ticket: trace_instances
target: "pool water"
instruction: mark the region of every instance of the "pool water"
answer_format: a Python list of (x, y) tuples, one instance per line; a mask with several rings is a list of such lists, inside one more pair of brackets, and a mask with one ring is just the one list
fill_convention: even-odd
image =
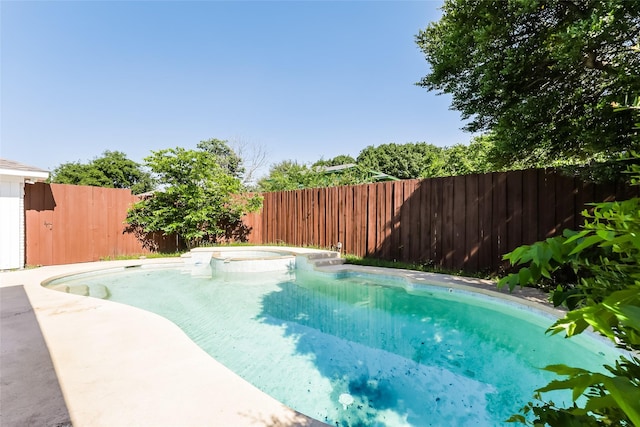
[[(91, 294), (144, 309), (166, 317), (181, 327), (190, 338), (216, 359), (257, 387), (294, 409), (331, 425), (346, 426), (440, 426), (463, 425), (485, 426), (510, 425), (503, 422), (532, 399), (533, 390), (548, 383), (554, 376), (538, 368), (559, 363), (601, 371), (603, 364), (612, 364), (619, 354), (614, 349), (587, 335), (568, 339), (543, 333), (554, 320), (531, 309), (458, 290), (428, 286), (408, 286), (399, 278), (351, 273), (330, 274), (310, 271), (248, 275), (226, 274), (210, 278), (194, 277), (177, 269), (138, 268), (103, 274), (86, 275), (57, 280), (48, 285), (55, 288), (83, 289)], [(552, 398), (558, 404), (571, 404), (570, 395), (557, 393)]]

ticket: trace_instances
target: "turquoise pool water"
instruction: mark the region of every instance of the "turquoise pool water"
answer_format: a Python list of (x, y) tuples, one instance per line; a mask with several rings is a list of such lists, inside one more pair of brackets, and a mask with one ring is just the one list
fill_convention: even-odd
[[(245, 275), (231, 274), (210, 278), (192, 277), (178, 269), (138, 268), (102, 274), (83, 275), (54, 281), (49, 286), (92, 295), (127, 304), (160, 314), (180, 326), (190, 338), (215, 358), (254, 385), (296, 410), (332, 425), (347, 426), (484, 426), (507, 425), (504, 421), (532, 398), (532, 392), (554, 377), (538, 368), (560, 363), (600, 370), (602, 365), (616, 360), (618, 353), (598, 340), (584, 336), (567, 339), (543, 334), (553, 319), (530, 309), (461, 291), (429, 286), (410, 286), (398, 278), (358, 274), (329, 274), (302, 271)], [(556, 394), (553, 401), (570, 403), (568, 395)]]

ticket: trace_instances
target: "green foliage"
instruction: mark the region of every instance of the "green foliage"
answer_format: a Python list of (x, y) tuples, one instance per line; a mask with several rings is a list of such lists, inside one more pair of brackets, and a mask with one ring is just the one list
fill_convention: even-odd
[[(424, 142), (401, 144), (385, 144), (375, 147), (369, 146), (362, 150), (358, 156), (357, 163), (361, 167), (379, 171), (403, 179), (414, 179), (461, 175), (475, 173), (484, 173), (507, 169), (492, 162), (491, 156), (495, 148), (492, 137), (488, 135), (473, 137), (469, 145), (459, 144), (449, 147), (438, 147)], [(512, 168), (518, 167), (520, 164), (512, 164)]]
[[(468, 145), (458, 144), (444, 149), (445, 160), (441, 171), (437, 172), (436, 176), (452, 176), (476, 173), (486, 173), (507, 169), (493, 163), (491, 158), (494, 148), (494, 144), (490, 135), (485, 135), (473, 138)], [(514, 164), (512, 168), (517, 168), (519, 164)]]
[(207, 152), (214, 156), (219, 166), (228, 174), (239, 179), (245, 171), (244, 167), (242, 165), (243, 161), (229, 146), (227, 141), (219, 140), (214, 138), (208, 140), (200, 141), (197, 146), (197, 149)]
[(288, 160), (276, 164), (271, 167), (268, 176), (258, 181), (258, 187), (260, 191), (266, 192), (296, 190), (303, 188), (311, 188), (315, 186), (319, 186), (319, 176), (306, 166), (297, 162)]
[(50, 182), (66, 184), (95, 186), (111, 188), (130, 188), (135, 195), (151, 190), (153, 186), (153, 182), (149, 173), (143, 170), (139, 164), (127, 158), (123, 152), (107, 150), (99, 157), (86, 164), (75, 162), (64, 163), (55, 168), (51, 175)]
[(452, 107), (470, 121), (466, 129), (472, 131), (491, 131), (496, 145), (493, 160), (502, 165), (520, 162), (527, 166), (547, 165), (560, 159), (583, 163), (601, 155), (606, 159), (614, 158), (630, 149), (638, 149), (637, 131), (633, 129), (632, 113), (628, 110), (616, 112), (615, 103), (640, 92), (640, 58), (638, 40), (640, 29), (640, 2), (624, 0), (596, 0), (574, 1), (550, 0), (508, 0), (503, 2), (468, 0), (445, 0), (441, 20), (431, 24), (417, 35), (416, 41), (431, 66), (431, 72), (418, 83), (423, 87), (452, 95)]
[(545, 241), (519, 247), (503, 257), (515, 265), (529, 264), (518, 271), (500, 279), (498, 287), (508, 285), (511, 290), (516, 286), (541, 285), (548, 287), (556, 286), (551, 298), (555, 305), (566, 305), (570, 310), (588, 304), (599, 303), (608, 295), (627, 286), (631, 280), (640, 280), (640, 199), (634, 198), (629, 200), (595, 204), (592, 214), (585, 210), (583, 214), (586, 220), (582, 231), (565, 230), (562, 236), (550, 238)]
[[(571, 310), (548, 329), (551, 334), (564, 333), (568, 337), (579, 334), (589, 328), (607, 338), (624, 350), (637, 354), (640, 348), (640, 198), (633, 198), (629, 200), (594, 204), (593, 212), (584, 211), (585, 223), (581, 232), (567, 231), (561, 236), (519, 248), (504, 256), (514, 265), (528, 265), (500, 280), (498, 286), (535, 285), (546, 282), (556, 287), (550, 297), (555, 305), (565, 305)], [(621, 357), (614, 367), (604, 366), (610, 375), (560, 365), (544, 368), (568, 378), (554, 381), (537, 391), (539, 404), (530, 403), (523, 409), (524, 415), (534, 415), (533, 425), (563, 426), (567, 425), (620, 426), (640, 425), (640, 359)], [(562, 389), (572, 390), (574, 405), (570, 408), (559, 408), (552, 402), (541, 401), (541, 393)], [(632, 184), (640, 183), (640, 166), (632, 163), (629, 167)], [(515, 415), (509, 421), (527, 423), (526, 417)], [(587, 399), (583, 408), (576, 402), (581, 395)]]
[[(377, 147), (369, 146), (362, 150), (356, 160), (349, 156), (341, 155), (329, 160), (321, 159), (309, 167), (290, 160), (273, 165), (270, 170), (268, 176), (258, 181), (258, 190), (263, 191), (283, 191), (308, 188), (363, 184), (380, 181), (380, 173), (401, 179), (411, 179), (437, 177), (489, 172), (508, 169), (491, 163), (490, 156), (495, 148), (491, 136), (480, 136), (475, 138), (467, 145), (460, 144), (449, 147), (437, 147), (428, 143), (384, 144)], [(356, 165), (335, 172), (325, 169), (332, 166), (350, 165)], [(517, 168), (520, 164), (514, 163), (512, 167)]]
[(244, 213), (254, 211), (260, 208), (262, 199), (257, 196), (242, 195), (240, 179), (230, 175), (219, 164), (219, 157), (207, 151), (187, 150), (179, 148), (155, 151), (144, 160), (156, 176), (161, 189), (136, 203), (129, 211), (126, 220), (131, 230), (141, 235), (149, 233), (160, 232), (165, 235), (178, 235), (190, 248), (200, 244), (213, 243), (222, 238), (234, 238), (243, 239), (248, 231), (243, 229), (241, 218)]
[(308, 167), (293, 161), (284, 161), (271, 167), (269, 175), (258, 182), (258, 189), (265, 192), (284, 191), (294, 190), (306, 188), (318, 188), (348, 185), (353, 185), (377, 182), (379, 173), (356, 164), (337, 171), (333, 171), (326, 169), (330, 166), (324, 164), (324, 161), (316, 162), (313, 166)]
[(622, 290), (616, 291), (605, 297), (601, 303), (586, 306), (570, 312), (551, 326), (549, 330), (552, 334), (563, 332), (569, 337), (578, 334), (591, 327), (620, 346), (629, 351), (640, 349), (640, 287), (638, 283), (634, 284)]
[(356, 161), (353, 157), (346, 155), (340, 155), (328, 160), (321, 159), (312, 164), (313, 167), (318, 166), (324, 166), (326, 167), (343, 165), (356, 163)]
[[(536, 405), (530, 402), (523, 410), (523, 415), (514, 415), (507, 421), (538, 426), (548, 425), (553, 426), (635, 426), (640, 424), (640, 361), (635, 357), (628, 359), (622, 357), (612, 366), (604, 366), (611, 375), (595, 373), (579, 368), (573, 368), (562, 365), (552, 365), (544, 369), (568, 378), (561, 380), (554, 380), (547, 385), (537, 390), (534, 397), (543, 403)], [(559, 407), (552, 402), (543, 402), (542, 393), (556, 390), (572, 390), (574, 403), (570, 408)], [(574, 402), (581, 396), (587, 397), (583, 408)], [(526, 416), (531, 416), (535, 417), (534, 421), (528, 422)]]
[(376, 147), (369, 146), (362, 150), (357, 158), (357, 164), (365, 168), (383, 172), (389, 175), (402, 179), (406, 179), (423, 178), (435, 176), (439, 176), (445, 164), (445, 160), (444, 149), (422, 142), (418, 143), (397, 144), (393, 143), (380, 145)]
[(508, 168), (495, 164), (491, 159), (495, 149), (492, 135), (473, 137), (469, 145), (459, 144), (449, 147), (439, 147), (422, 142), (418, 143), (396, 144), (384, 144), (376, 147), (370, 146), (362, 150), (357, 158), (357, 162), (359, 166), (376, 170), (403, 179), (412, 179), (451, 176), (478, 173), (483, 173), (520, 167), (518, 163), (513, 164)]

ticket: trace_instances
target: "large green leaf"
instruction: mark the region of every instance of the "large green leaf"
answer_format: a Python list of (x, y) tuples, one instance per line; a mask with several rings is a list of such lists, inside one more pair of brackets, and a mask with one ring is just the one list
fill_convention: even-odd
[(606, 379), (605, 383), (610, 394), (619, 406), (629, 417), (634, 425), (640, 426), (640, 388), (636, 385), (630, 382), (628, 378), (618, 377)]

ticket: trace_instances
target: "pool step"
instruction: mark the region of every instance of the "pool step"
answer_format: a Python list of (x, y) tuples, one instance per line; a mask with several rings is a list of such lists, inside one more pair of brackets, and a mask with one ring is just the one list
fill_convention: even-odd
[(104, 299), (109, 299), (111, 295), (109, 290), (106, 286), (97, 284), (99, 285), (95, 285), (91, 286), (90, 291), (90, 296), (95, 298)]
[(89, 296), (89, 287), (86, 285), (72, 285), (74, 286), (69, 286), (67, 291), (68, 293), (83, 296)]
[(95, 298), (104, 299), (109, 299), (111, 295), (110, 296), (110, 292), (106, 286), (98, 284), (93, 284), (92, 286), (82, 285), (71, 285), (62, 284), (48, 287), (53, 290), (69, 293), (82, 296), (90, 296)]
[(315, 267), (321, 267), (335, 265), (340, 265), (345, 263), (345, 259), (341, 258), (339, 252), (324, 252), (326, 253), (311, 254), (307, 255), (308, 260), (313, 263)]

